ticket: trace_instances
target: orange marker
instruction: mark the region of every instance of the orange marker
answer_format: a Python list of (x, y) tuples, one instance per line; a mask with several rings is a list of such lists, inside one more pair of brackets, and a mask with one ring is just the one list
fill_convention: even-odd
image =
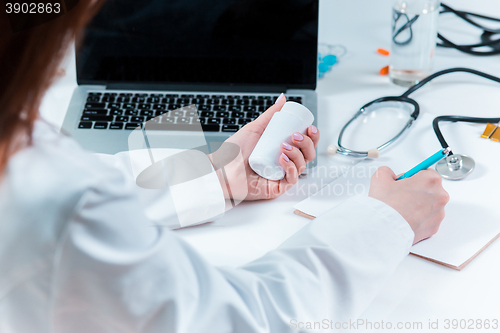
[(384, 75), (384, 76), (389, 74), (389, 66), (385, 66), (387, 67), (383, 67), (379, 72), (380, 75)]
[(390, 51), (387, 50), (382, 48), (378, 48), (377, 51), (377, 53), (382, 54), (380, 55), (388, 56), (390, 55)]

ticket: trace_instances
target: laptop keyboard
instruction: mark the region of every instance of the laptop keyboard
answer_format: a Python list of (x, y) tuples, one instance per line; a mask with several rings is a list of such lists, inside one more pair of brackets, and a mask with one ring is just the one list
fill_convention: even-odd
[[(157, 127), (168, 131), (170, 124), (172, 130), (194, 130), (199, 129), (198, 121), (205, 132), (236, 132), (244, 125), (254, 120), (268, 108), (273, 105), (278, 95), (269, 95), (191, 94), (144, 93), (107, 92), (89, 92), (78, 126), (81, 129), (120, 130), (133, 130), (152, 119), (156, 122), (160, 122), (162, 126)], [(302, 103), (302, 96), (287, 96), (287, 100)], [(151, 126), (152, 130), (156, 126)], [(188, 107), (192, 105), (197, 107)]]

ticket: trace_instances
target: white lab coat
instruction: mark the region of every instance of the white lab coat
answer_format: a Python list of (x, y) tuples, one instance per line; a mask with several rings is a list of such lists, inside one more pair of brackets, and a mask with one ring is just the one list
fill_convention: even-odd
[[(0, 185), (0, 332), (32, 333), (63, 332), (157, 332), (214, 333), (235, 332), (292, 332), (290, 321), (335, 320), (355, 319), (375, 296), (389, 276), (408, 253), (413, 239), (413, 232), (403, 218), (392, 208), (374, 199), (366, 198), (350, 200), (313, 221), (278, 248), (259, 259), (239, 268), (219, 268), (211, 266), (204, 258), (169, 229), (157, 225), (146, 217), (144, 203), (138, 197), (137, 187), (125, 168), (116, 168), (79, 148), (71, 139), (63, 137), (43, 122), (37, 122), (33, 146), (23, 149), (11, 158)], [(203, 205), (222, 206), (224, 201), (216, 178), (206, 181), (207, 188), (198, 190), (212, 194)], [(162, 220), (175, 219), (175, 212), (166, 199)]]

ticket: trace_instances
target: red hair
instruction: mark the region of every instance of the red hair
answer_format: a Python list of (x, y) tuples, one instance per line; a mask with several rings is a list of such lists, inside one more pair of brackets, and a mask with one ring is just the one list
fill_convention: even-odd
[[(87, 23), (99, 9), (101, 1), (97, 2), (93, 0), (80, 0), (75, 6), (60, 16), (45, 23), (16, 32), (20, 27), (4, 11), (0, 11), (0, 63), (2, 67), (0, 83), (0, 175), (4, 169), (10, 156), (23, 146), (31, 143), (31, 136), (34, 124), (39, 114), (39, 107), (42, 97), (53, 81), (59, 66), (71, 42), (78, 38)], [(34, 14), (17, 14), (18, 19), (22, 17), (24, 26), (32, 26), (41, 18)]]

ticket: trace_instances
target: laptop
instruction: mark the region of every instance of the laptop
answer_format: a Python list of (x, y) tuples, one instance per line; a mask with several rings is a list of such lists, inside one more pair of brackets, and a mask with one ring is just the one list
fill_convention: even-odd
[(317, 117), (317, 97), (315, 92), (317, 72), (318, 0), (287, 1), (283, 0), (190, 0), (166, 1), (108, 0), (87, 28), (76, 53), (77, 77), (78, 86), (74, 92), (62, 127), (85, 148), (95, 152), (112, 154), (130, 149), (128, 141), (131, 132), (159, 115), (166, 121), (185, 125), (167, 130), (150, 131), (149, 136), (159, 136), (154, 142), (175, 143), (175, 147), (189, 149), (196, 146), (199, 138), (189, 128), (195, 122), (201, 123), (203, 134), (211, 152), (217, 149), (220, 144), (247, 123), (253, 120), (273, 104), (280, 93), (284, 92), (288, 100), (304, 104)]

